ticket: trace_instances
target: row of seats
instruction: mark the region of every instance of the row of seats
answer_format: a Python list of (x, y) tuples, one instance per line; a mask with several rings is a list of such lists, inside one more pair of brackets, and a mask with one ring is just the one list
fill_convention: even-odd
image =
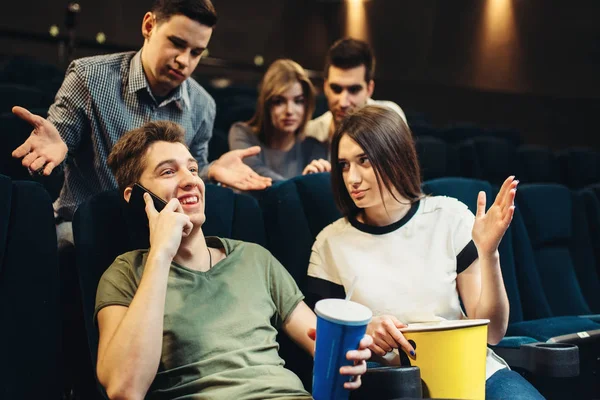
[[(449, 176), (460, 176), (486, 180), (498, 185), (506, 175), (516, 174), (523, 183), (560, 183), (572, 188), (580, 188), (600, 182), (600, 153), (589, 148), (575, 148), (554, 152), (543, 146), (523, 145), (518, 131), (510, 129), (487, 129), (471, 124), (456, 124), (438, 129), (417, 116), (413, 118), (408, 112), (408, 119), (417, 141), (417, 149), (425, 180)], [(2, 138), (2, 148), (7, 152), (29, 135), (30, 128), (13, 120), (9, 110), (16, 104), (26, 107), (45, 117), (58, 87), (55, 82), (63, 78), (63, 72), (55, 67), (23, 58), (9, 58), (0, 64), (0, 133), (11, 132), (10, 138)], [(230, 126), (237, 121), (248, 121), (254, 113), (258, 94), (256, 86), (234, 85), (219, 89), (207, 81), (204, 86), (216, 101), (217, 109), (213, 137), (209, 144), (209, 161), (213, 161), (229, 150), (227, 137)], [(22, 178), (4, 164), (12, 164), (5, 153), (0, 158), (0, 173)], [(322, 93), (316, 97), (317, 105), (313, 116), (318, 116), (327, 111), (327, 101)], [(60, 189), (60, 183), (52, 182), (49, 189), (54, 199)], [(42, 82), (54, 82), (49, 86)]]
[[(600, 311), (599, 250), (600, 204), (592, 190), (572, 191), (560, 185), (523, 185), (518, 191), (515, 218), (501, 245), (502, 270), (511, 307), (509, 335), (497, 349), (513, 348), (535, 341), (546, 341), (561, 335), (599, 330), (598, 315)], [(25, 391), (31, 391), (31, 398), (56, 398), (61, 370), (60, 331), (59, 282), (52, 214), (49, 197), (40, 185), (30, 182), (12, 182), (4, 177), (0, 179), (2, 192), (0, 209), (3, 213), (0, 239), (2, 322), (17, 329), (2, 331), (3, 360), (2, 381), (3, 398), (20, 398)], [(328, 174), (318, 174), (285, 181), (270, 188), (260, 200), (209, 184), (206, 191), (206, 223), (203, 228), (206, 234), (256, 242), (268, 248), (282, 263), (304, 290), (311, 246), (320, 230), (340, 216), (333, 202)], [(122, 200), (116, 190), (95, 196), (78, 209), (74, 223), (76, 246), (77, 284), (80, 291), (90, 357), (94, 364), (97, 345), (97, 331), (92, 320), (96, 287), (101, 275), (116, 256), (129, 250), (148, 247), (148, 233), (132, 230)], [(443, 194), (459, 198), (474, 211), (477, 192), (484, 189), (491, 199), (495, 190), (486, 182), (461, 178), (445, 178), (424, 183), (424, 193)], [(582, 374), (575, 381), (581, 388), (582, 399), (600, 394), (594, 374), (598, 371), (599, 347), (595, 340), (579, 341)], [(282, 335), (280, 352), (288, 364), (310, 388), (311, 359)], [(43, 388), (25, 383), (39, 378), (50, 383)], [(34, 359), (50, 368), (30, 368)], [(23, 286), (29, 289), (26, 296), (21, 295)], [(91, 362), (74, 368), (95, 365)], [(61, 285), (69, 277), (61, 276)], [(553, 388), (554, 394), (561, 393), (559, 389)]]
[[(588, 185), (600, 182), (600, 153), (590, 148), (573, 148), (555, 152), (546, 147), (538, 145), (523, 145), (520, 133), (513, 129), (503, 128), (487, 129), (471, 124), (451, 124), (443, 128), (437, 128), (417, 116), (407, 112), (407, 117), (415, 138), (424, 181), (441, 177), (458, 176), (486, 180), (494, 184), (500, 184), (507, 175), (516, 174), (523, 183), (559, 183), (572, 188), (582, 188)], [(209, 144), (209, 161), (215, 160), (230, 149), (227, 138), (230, 126), (236, 122), (249, 120), (254, 114), (258, 93), (255, 87), (234, 85), (223, 88), (216, 88), (206, 81), (205, 86), (218, 104), (213, 136)], [(317, 105), (313, 117), (318, 116), (327, 111), (327, 102), (324, 94), (318, 94)]]
[(524, 183), (560, 183), (573, 189), (577, 189), (600, 182), (600, 153), (590, 148), (571, 148), (555, 152), (544, 146), (526, 145), (516, 146), (506, 139), (488, 136), (475, 137), (455, 144), (450, 144), (439, 138), (428, 136), (416, 136), (416, 146), (424, 180), (428, 180), (448, 176), (459, 176), (485, 180), (497, 185), (502, 183), (506, 176), (515, 175)]

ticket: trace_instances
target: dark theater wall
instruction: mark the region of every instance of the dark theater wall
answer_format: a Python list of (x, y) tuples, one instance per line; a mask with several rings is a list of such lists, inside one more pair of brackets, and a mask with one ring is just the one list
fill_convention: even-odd
[[(593, 0), (579, 0), (571, 2), (540, 0), (368, 0), (361, 5), (367, 23), (363, 33), (375, 49), (378, 59), (376, 98), (396, 100), (404, 108), (425, 114), (433, 124), (441, 126), (454, 121), (470, 121), (486, 126), (510, 126), (522, 131), (525, 142), (547, 144), (555, 148), (577, 145), (593, 146), (600, 150), (600, 135), (596, 134), (595, 116), (600, 114), (600, 24), (595, 23), (600, 11), (600, 2)], [(352, 6), (343, 0), (213, 0), (221, 18), (210, 45), (210, 56), (236, 62), (257, 77), (260, 70), (253, 67), (254, 56), (261, 55), (267, 64), (279, 57), (291, 57), (308, 68), (319, 71), (328, 46), (346, 32), (346, 16)], [(33, 0), (24, 5), (16, 2), (5, 2), (0, 27), (0, 54), (28, 54), (53, 63), (58, 62), (56, 44), (38, 43), (7, 36), (7, 32), (32, 32), (44, 35), (52, 23), (63, 27), (65, 2)], [(141, 19), (150, 1), (82, 0), (77, 34), (84, 39), (93, 40), (98, 32), (105, 32), (108, 43), (128, 48), (137, 48), (142, 44), (140, 30)], [(79, 48), (77, 57), (111, 50), (99, 48)], [(214, 74), (215, 70), (201, 65), (196, 73)], [(230, 70), (216, 70), (219, 74), (230, 75)]]

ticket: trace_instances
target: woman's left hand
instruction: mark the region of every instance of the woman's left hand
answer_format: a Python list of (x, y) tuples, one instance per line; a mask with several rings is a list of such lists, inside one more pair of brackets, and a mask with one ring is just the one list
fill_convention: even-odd
[(508, 228), (513, 217), (515, 208), (514, 201), (516, 194), (517, 186), (519, 182), (514, 176), (510, 176), (504, 182), (493, 204), (486, 213), (486, 197), (485, 192), (480, 192), (478, 196), (477, 207), (472, 233), (472, 237), (480, 257), (485, 256), (493, 256), (496, 252), (503, 236)]

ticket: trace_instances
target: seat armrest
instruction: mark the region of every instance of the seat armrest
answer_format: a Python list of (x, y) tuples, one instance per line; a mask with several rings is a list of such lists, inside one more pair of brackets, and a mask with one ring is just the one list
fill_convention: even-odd
[(580, 363), (579, 356), (579, 349), (577, 345), (569, 343), (549, 343), (536, 342), (534, 343), (527, 343), (517, 347), (494, 347), (494, 351), (508, 363), (511, 368), (519, 368), (527, 371), (536, 376), (555, 377), (571, 377), (578, 376)]
[(562, 343), (575, 344), (575, 345), (587, 342), (594, 342), (600, 340), (600, 328), (595, 330), (591, 330), (585, 331), (569, 334), (557, 336), (550, 338), (546, 343), (554, 343), (558, 344)]
[(413, 366), (383, 366), (381, 367), (368, 368), (367, 372), (362, 377), (362, 384), (360, 388), (351, 392), (350, 400), (362, 400), (375, 399), (388, 400), (402, 398), (422, 398), (422, 384), (419, 367)]

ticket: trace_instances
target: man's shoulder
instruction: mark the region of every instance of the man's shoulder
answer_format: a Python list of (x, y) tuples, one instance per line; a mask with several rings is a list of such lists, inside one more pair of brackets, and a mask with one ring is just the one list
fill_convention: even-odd
[(228, 256), (235, 254), (244, 257), (249, 253), (253, 253), (257, 255), (264, 256), (270, 256), (271, 254), (267, 249), (260, 245), (252, 242), (243, 241), (234, 239), (227, 238), (223, 238), (219, 237), (218, 240), (222, 243), (225, 250)]
[(86, 86), (91, 94), (107, 90), (107, 87), (112, 88), (122, 83), (128, 73), (131, 60), (135, 55), (135, 52), (125, 52), (123, 53), (118, 53), (81, 58), (73, 61), (68, 67), (67, 74), (74, 72), (79, 78), (82, 84)]
[(135, 279), (135, 276), (141, 276), (145, 262), (148, 253), (148, 249), (139, 249), (124, 253), (116, 257), (112, 264), (105, 271), (102, 276), (102, 280), (108, 279), (113, 282), (120, 281), (126, 278)]
[(312, 120), (308, 121), (305, 130), (305, 135), (308, 137), (312, 137), (316, 139), (321, 142), (328, 142), (329, 138), (329, 127), (332, 121), (333, 116), (331, 112), (328, 111), (320, 116)]
[(193, 78), (189, 77), (185, 82), (186, 88), (190, 97), (193, 103), (198, 104), (210, 104), (215, 107), (216, 107), (215, 101), (208, 91)]
[(367, 102), (368, 105), (375, 105), (389, 108), (393, 110), (401, 116), (406, 123), (408, 123), (404, 112), (400, 106), (394, 102), (393, 101), (385, 100), (377, 100), (369, 99)]
[(83, 72), (90, 72), (114, 69), (115, 70), (119, 71), (124, 63), (128, 64), (137, 52), (131, 52), (117, 53), (87, 57), (77, 59), (72, 62), (70, 68)]

